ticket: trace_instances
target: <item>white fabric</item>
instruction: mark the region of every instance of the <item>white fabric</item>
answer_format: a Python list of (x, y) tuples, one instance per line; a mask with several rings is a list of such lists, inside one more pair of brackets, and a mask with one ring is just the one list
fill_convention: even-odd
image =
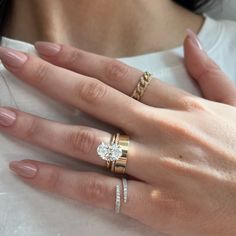
[[(44, 192), (30, 187), (22, 182), (9, 171), (8, 164), (11, 160), (18, 160), (29, 158), (63, 165), (69, 168), (76, 168), (79, 170), (94, 170), (96, 168), (75, 160), (69, 159), (64, 156), (41, 149), (4, 135), (0, 134), (0, 236), (75, 236), (79, 235), (88, 236), (100, 236), (104, 235), (121, 236), (159, 235), (157, 233), (129, 218), (115, 215), (111, 212), (95, 208)], [(109, 130), (105, 125), (85, 115), (79, 113), (52, 100), (15, 78), (0, 65), (0, 105), (17, 107), (21, 110), (50, 119), (68, 123), (79, 124), (86, 124), (91, 126)], [(147, 70), (153, 73), (157, 77), (166, 82), (173, 84), (194, 94), (199, 95), (198, 89), (195, 83), (189, 77), (183, 65), (183, 48), (179, 47), (169, 51), (153, 53), (134, 57), (119, 59), (126, 63), (142, 70)], [(236, 59), (236, 23), (225, 21), (217, 21), (207, 18), (201, 31), (199, 37), (205, 49), (208, 53), (235, 82), (236, 80), (236, 69), (235, 65)], [(26, 43), (4, 38), (2, 44), (4, 46), (10, 47), (31, 53), (35, 53), (32, 45)]]

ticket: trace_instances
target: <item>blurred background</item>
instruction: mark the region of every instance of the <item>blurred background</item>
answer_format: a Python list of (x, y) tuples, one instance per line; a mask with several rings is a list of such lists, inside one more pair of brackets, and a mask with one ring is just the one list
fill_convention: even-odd
[(207, 13), (211, 16), (217, 19), (228, 19), (236, 21), (236, 0), (218, 0), (219, 2), (219, 4)]

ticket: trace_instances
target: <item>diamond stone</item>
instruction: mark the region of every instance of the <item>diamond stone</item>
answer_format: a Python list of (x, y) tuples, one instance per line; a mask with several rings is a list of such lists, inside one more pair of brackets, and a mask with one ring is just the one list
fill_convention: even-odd
[(122, 155), (122, 150), (120, 146), (116, 144), (109, 145), (104, 143), (103, 143), (99, 145), (97, 149), (97, 153), (101, 159), (108, 161), (114, 161), (119, 159)]

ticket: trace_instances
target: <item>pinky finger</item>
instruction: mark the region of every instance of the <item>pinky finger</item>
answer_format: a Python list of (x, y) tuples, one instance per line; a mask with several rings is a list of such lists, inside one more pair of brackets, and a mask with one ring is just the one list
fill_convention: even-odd
[(123, 198), (122, 183), (120, 179), (91, 172), (79, 172), (67, 169), (54, 165), (31, 160), (25, 160), (21, 161), (14, 161), (10, 163), (10, 169), (14, 171), (17, 175), (21, 177), (23, 181), (40, 189), (55, 193), (68, 198), (90, 204), (94, 206), (112, 210), (115, 210), (116, 189), (116, 185), (120, 184), (121, 196), (121, 213), (141, 221), (145, 216), (145, 211), (147, 219), (149, 214), (145, 209), (152, 209), (152, 206), (148, 207), (149, 203), (148, 198), (150, 194), (152, 187), (147, 184), (141, 182), (130, 180), (128, 182), (128, 199), (127, 203), (124, 203)]

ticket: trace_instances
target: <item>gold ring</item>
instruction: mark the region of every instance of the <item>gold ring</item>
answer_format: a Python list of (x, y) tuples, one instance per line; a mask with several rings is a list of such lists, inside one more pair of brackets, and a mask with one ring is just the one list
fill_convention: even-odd
[(152, 75), (148, 72), (144, 72), (142, 76), (140, 78), (138, 83), (133, 92), (131, 96), (132, 98), (137, 100), (140, 101), (145, 91), (150, 83), (152, 79)]
[[(118, 146), (119, 144), (118, 145), (120, 134), (121, 133), (118, 133), (114, 134), (113, 138), (114, 137), (113, 141), (115, 141), (112, 143)], [(111, 161), (110, 168), (111, 172), (115, 172), (115, 161)], [(122, 157), (122, 154), (121, 155)]]
[(98, 155), (101, 159), (106, 161), (106, 167), (112, 171), (110, 172), (113, 172), (119, 174), (125, 174), (125, 171), (127, 163), (127, 159), (129, 142), (129, 137), (126, 135), (120, 135), (119, 133), (115, 133), (117, 134), (112, 135), (111, 140), (109, 144), (105, 143), (102, 142), (97, 148), (97, 153)]
[[(111, 145), (115, 144), (116, 138), (116, 134), (113, 134), (111, 138), (110, 145)], [(111, 167), (111, 162), (112, 164), (111, 160), (107, 160), (106, 163), (107, 170), (108, 169), (112, 168)]]
[(120, 135), (119, 133), (116, 137), (116, 141), (118, 145), (119, 146), (120, 146), (122, 150), (122, 154), (120, 158), (117, 160), (112, 162), (111, 171), (117, 174), (125, 174), (126, 168), (128, 157), (127, 158), (128, 154), (129, 142), (129, 137), (126, 135)]

